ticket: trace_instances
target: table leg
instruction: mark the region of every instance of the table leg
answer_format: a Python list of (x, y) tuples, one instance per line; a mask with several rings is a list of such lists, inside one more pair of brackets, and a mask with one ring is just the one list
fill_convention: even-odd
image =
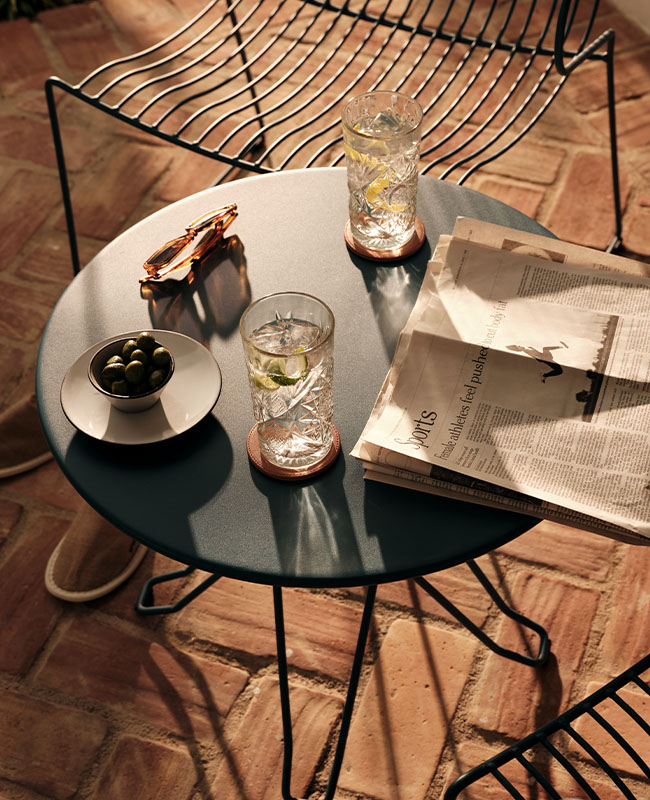
[(166, 582), (187, 576), (194, 571), (193, 567), (188, 566), (184, 568), (152, 577), (144, 583), (135, 606), (136, 611), (142, 615), (169, 614), (180, 610), (218, 580), (221, 576), (214, 574), (210, 575), (175, 603), (170, 605), (154, 605), (153, 585)]
[[(367, 589), (363, 612), (341, 722), (331, 770), (323, 800), (331, 800), (336, 790), (346, 745), (369, 630), (377, 587), (371, 584)], [(273, 587), (276, 638), (284, 744), (284, 755), (282, 777), (282, 795), (285, 800), (297, 800), (291, 794), (291, 779), (293, 744), (284, 622), (284, 618), (281, 587)]]
[(423, 577), (415, 578), (415, 582), (425, 591), (435, 599), (451, 614), (493, 652), (510, 659), (531, 666), (542, 666), (547, 661), (550, 650), (550, 640), (545, 629), (539, 624), (507, 605), (496, 589), (474, 560), (467, 560), (467, 564), (479, 582), (500, 610), (505, 614), (536, 633), (540, 641), (538, 653), (534, 656), (525, 655), (503, 647), (495, 642), (477, 626), (437, 589)]

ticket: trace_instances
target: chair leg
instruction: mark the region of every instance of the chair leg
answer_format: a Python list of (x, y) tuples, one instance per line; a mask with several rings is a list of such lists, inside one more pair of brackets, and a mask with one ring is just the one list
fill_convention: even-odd
[[(371, 619), (377, 587), (371, 584), (367, 589), (362, 618), (360, 625), (350, 678), (331, 770), (323, 800), (331, 800), (335, 793), (339, 777), (348, 736)], [(282, 774), (282, 795), (285, 800), (295, 800), (290, 791), (292, 763), (293, 745), (284, 621), (281, 587), (273, 587), (274, 606), (282, 720), (284, 740), (284, 754)]]
[(616, 226), (615, 233), (607, 248), (607, 252), (612, 252), (621, 244), (622, 236), (622, 215), (618, 161), (614, 77), (614, 45), (615, 39), (613, 35), (608, 41), (606, 62), (609, 128), (613, 189)]
[(550, 651), (550, 640), (546, 631), (542, 626), (507, 605), (501, 596), (474, 560), (470, 560), (466, 562), (479, 582), (501, 611), (507, 616), (515, 620), (521, 625), (532, 630), (538, 635), (540, 643), (536, 656), (525, 655), (501, 646), (495, 642), (477, 626), (437, 589), (433, 586), (423, 577), (415, 578), (415, 582), (438, 602), (485, 645), (491, 650), (499, 655), (524, 664), (535, 667), (545, 665)]
[(195, 570), (189, 566), (182, 569), (158, 575), (151, 578), (144, 583), (135, 606), (136, 611), (142, 615), (169, 614), (180, 610), (218, 580), (221, 576), (214, 574), (210, 575), (194, 588), (175, 603), (170, 605), (154, 605), (153, 585), (166, 582), (187, 576)]
[(74, 219), (70, 191), (57, 112), (53, 89), (55, 84), (48, 78), (45, 83), (45, 92), (59, 175), (68, 235), (73, 271), (75, 275), (79, 273), (80, 268)]

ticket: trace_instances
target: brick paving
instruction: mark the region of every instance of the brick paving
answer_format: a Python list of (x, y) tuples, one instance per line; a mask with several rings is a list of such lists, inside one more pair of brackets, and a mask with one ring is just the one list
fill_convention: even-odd
[[(281, 740), (270, 589), (223, 579), (177, 616), (139, 618), (132, 607), (141, 581), (176, 564), (151, 552), (132, 579), (109, 597), (77, 607), (55, 600), (44, 589), (42, 575), (47, 558), (83, 503), (52, 461), (29, 473), (0, 481), (0, 792), (2, 800), (226, 799), (269, 800), (280, 796)], [(413, 584), (404, 582), (380, 589), (339, 791), (340, 797), (388, 800), (435, 800), (452, 777), (552, 717), (649, 651), (650, 556), (646, 551), (546, 522), (479, 562), (518, 608), (547, 625), (553, 642), (551, 661), (542, 671), (506, 661), (489, 652)], [(0, 410), (32, 387), (38, 341), (52, 305), (71, 277), (59, 189), (43, 93), (43, 80), (50, 73), (77, 78), (109, 58), (152, 43), (202, 3), (165, 0), (104, 0), (43, 12), (35, 21), (0, 22), (0, 183), (3, 199), (0, 263)], [(604, 86), (598, 65), (586, 64), (526, 141), (473, 178), (471, 185), (530, 214), (564, 239), (603, 248), (612, 229)], [(78, 215), (81, 259), (85, 262), (117, 233), (167, 203), (206, 186), (220, 170), (200, 157), (147, 139), (66, 98), (59, 103)], [(315, 799), (323, 793), (361, 609), (359, 590), (286, 591), (295, 726), (294, 793)], [(603, 1), (601, 24), (617, 29), (617, 94), (624, 215), (623, 252), (650, 262), (650, 38)], [(434, 577), (468, 615), (503, 644), (527, 646), (474, 583), (467, 569), (459, 567)], [(169, 602), (182, 587), (160, 587), (159, 600)]]

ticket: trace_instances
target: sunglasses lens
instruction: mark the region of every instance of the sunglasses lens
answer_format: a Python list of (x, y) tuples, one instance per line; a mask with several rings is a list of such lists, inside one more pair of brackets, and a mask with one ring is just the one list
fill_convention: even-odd
[(176, 280), (180, 280), (185, 277), (185, 271), (207, 254), (218, 242), (221, 238), (221, 233), (219, 230), (211, 229), (202, 238), (190, 253), (184, 253), (185, 247), (178, 249), (176, 253), (159, 268), (151, 267), (151, 259), (148, 263), (150, 272), (150, 280), (154, 281), (167, 279), (173, 275)]
[(209, 253), (222, 238), (222, 230), (218, 227), (209, 230), (196, 245), (190, 257), (193, 260), (197, 260), (202, 258)]
[(178, 256), (191, 240), (191, 237), (188, 233), (165, 244), (150, 257), (145, 263), (145, 268), (150, 267), (158, 268), (167, 264)]

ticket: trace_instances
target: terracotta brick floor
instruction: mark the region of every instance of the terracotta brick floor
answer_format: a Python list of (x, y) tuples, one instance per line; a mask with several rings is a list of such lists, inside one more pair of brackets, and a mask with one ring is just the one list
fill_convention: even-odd
[[(139, 618), (132, 608), (141, 580), (175, 565), (151, 552), (134, 577), (110, 597), (82, 606), (67, 605), (48, 596), (43, 586), (43, 565), (83, 503), (53, 462), (0, 484), (0, 796), (1, 800), (168, 798), (178, 800), (279, 798), (281, 747), (270, 589), (223, 579), (180, 614), (166, 618)], [(546, 624), (553, 642), (551, 661), (541, 671), (506, 661), (490, 652), (409, 582), (381, 587), (339, 791), (341, 797), (386, 800), (439, 799), (449, 777), (530, 731), (650, 651), (650, 551), (543, 522), (532, 531), (480, 561), (519, 609)], [(2, 246), (0, 250), (0, 410), (31, 388), (39, 338), (51, 308), (71, 275), (56, 172), (42, 85), (48, 73), (77, 78), (108, 58), (156, 38), (197, 2), (103, 0), (42, 13), (35, 21), (0, 22), (0, 184), (2, 188)], [(471, 185), (534, 216), (560, 237), (602, 248), (612, 229), (602, 75), (586, 64), (529, 139)], [(206, 185), (206, 160), (143, 138), (106, 119), (90, 127), (88, 111), (66, 100), (61, 107), (76, 201), (83, 262), (120, 231), (165, 204)], [(312, 798), (322, 794), (360, 611), (359, 591), (292, 591), (287, 592), (286, 606), (311, 624), (291, 629), (296, 746), (294, 792)], [(601, 2), (602, 23), (617, 30), (617, 99), (625, 208), (623, 252), (650, 259), (650, 39), (608, 5)], [(516, 633), (473, 582), (467, 568), (458, 567), (435, 577), (462, 609), (501, 642), (516, 642)]]

